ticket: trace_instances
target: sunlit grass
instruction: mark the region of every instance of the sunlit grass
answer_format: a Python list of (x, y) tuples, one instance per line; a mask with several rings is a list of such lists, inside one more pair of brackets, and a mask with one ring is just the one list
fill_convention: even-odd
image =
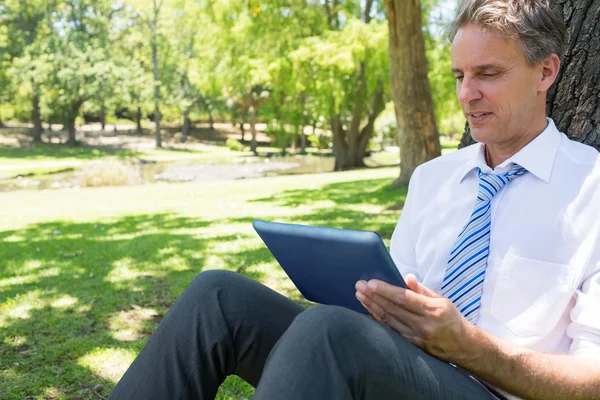
[[(11, 211), (0, 216), (0, 399), (46, 398), (51, 392), (57, 398), (98, 399), (92, 388), (103, 385), (105, 398), (176, 299), (200, 271), (219, 268), (236, 271), (262, 282), (295, 300), (302, 298), (251, 228), (253, 218), (378, 231), (388, 243), (406, 194), (406, 189), (394, 189), (389, 186), (398, 173), (397, 167), (337, 173), (278, 177), (206, 184), (171, 184), (55, 190), (44, 192), (13, 192), (0, 194), (0, 209)], [(233, 376), (220, 389), (218, 400), (251, 399), (253, 388)]]
[(78, 359), (78, 364), (89, 369), (96, 375), (106, 380), (116, 384), (125, 371), (127, 367), (135, 358), (136, 352), (132, 350), (127, 350), (116, 348), (100, 348), (98, 349), (94, 349)]

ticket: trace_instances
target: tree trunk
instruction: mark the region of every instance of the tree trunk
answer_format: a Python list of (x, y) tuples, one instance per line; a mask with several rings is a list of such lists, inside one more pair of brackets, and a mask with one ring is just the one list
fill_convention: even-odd
[(142, 134), (142, 128), (141, 124), (142, 116), (141, 107), (139, 106), (137, 107), (136, 120), (136, 130), (137, 134)]
[(186, 141), (189, 135), (191, 126), (191, 121), (189, 117), (191, 110), (191, 106), (184, 111), (183, 116), (183, 121), (182, 134), (181, 141), (184, 142)]
[(427, 75), (427, 65), (422, 24), (420, 0), (385, 0), (388, 19), (389, 33), (389, 51), (392, 82), (392, 95), (394, 102), (397, 122), (398, 140), (400, 148), (400, 174), (394, 185), (406, 185), (417, 166), (440, 155), (441, 150), (430, 87)]
[(32, 107), (33, 135), (33, 141), (37, 143), (42, 143), (42, 128), (40, 110), (39, 104), (40, 100), (39, 95), (37, 88), (34, 86), (33, 92), (32, 103)]
[(100, 107), (100, 128), (102, 131), (103, 133), (106, 128), (106, 111), (104, 108), (104, 101), (103, 101), (101, 106)]
[(155, 131), (156, 147), (162, 147), (161, 125), (161, 114), (160, 112), (158, 103), (156, 101), (155, 106), (154, 116), (155, 122)]
[(100, 116), (101, 130), (104, 131), (105, 131), (106, 123), (106, 116), (105, 105), (104, 100), (102, 100), (100, 112)]
[(347, 169), (348, 146), (345, 140), (345, 131), (341, 120), (339, 114), (332, 113), (330, 117), (331, 121), (332, 140), (333, 148), (333, 152), (335, 156), (334, 171), (342, 171)]
[(210, 130), (214, 130), (214, 120), (212, 114), (212, 109), (210, 108), (208, 109), (209, 119), (209, 128)]
[(160, 6), (156, 4), (156, 0), (154, 2), (154, 19), (152, 27), (152, 41), (151, 45), (152, 49), (153, 71), (154, 83), (154, 89), (155, 111), (154, 110), (155, 127), (156, 147), (162, 147), (161, 126), (160, 97), (160, 86), (158, 66), (157, 33), (157, 29), (158, 17)]
[(306, 154), (307, 141), (306, 136), (304, 132), (304, 125), (301, 125), (300, 128), (299, 132), (300, 136), (300, 154), (302, 154), (302, 155)]
[(292, 153), (296, 153), (298, 145), (298, 141), (299, 135), (298, 126), (296, 126), (296, 128), (294, 132), (293, 131), (291, 140), (290, 144), (291, 150)]
[(75, 122), (76, 116), (74, 115), (72, 116), (68, 116), (65, 124), (68, 132), (68, 145), (72, 147), (76, 146), (76, 135)]
[[(385, 106), (384, 95), (383, 82), (378, 82), (376, 93), (369, 108), (365, 106), (364, 101), (356, 103), (351, 123), (347, 129), (343, 128), (339, 115), (332, 117), (333, 149), (336, 160), (334, 170), (339, 171), (365, 167), (364, 160), (365, 155), (368, 144), (373, 134), (375, 120), (383, 110)], [(367, 111), (367, 123), (361, 128), (360, 123), (365, 117), (365, 111)], [(364, 96), (364, 90), (359, 90), (358, 94)]]
[(245, 132), (244, 121), (243, 121), (239, 123), (239, 125), (241, 133), (241, 142), (243, 143), (245, 140)]
[(276, 116), (276, 120), (279, 121), (279, 126), (275, 128), (277, 129), (276, 141), (280, 142), (281, 150), (281, 156), (286, 156), (287, 154), (287, 147), (288, 143), (287, 132), (284, 125), (283, 119), (279, 118), (279, 116)]
[(257, 137), (256, 126), (257, 120), (256, 109), (254, 105), (254, 104), (249, 108), (250, 118), (251, 140), (251, 151), (256, 155), (258, 155), (257, 150), (257, 140), (256, 135)]
[[(565, 0), (560, 2), (553, 2), (554, 6), (562, 15), (567, 26), (568, 36), (568, 42), (565, 53), (561, 58), (562, 62), (560, 71), (557, 81), (549, 91), (546, 102), (548, 115), (554, 120), (558, 129), (572, 139), (600, 149), (600, 0)], [(467, 124), (459, 148), (469, 145), (474, 143)]]

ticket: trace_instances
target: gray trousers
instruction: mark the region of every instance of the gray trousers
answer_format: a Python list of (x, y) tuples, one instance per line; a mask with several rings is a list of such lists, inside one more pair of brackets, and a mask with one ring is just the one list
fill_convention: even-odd
[(425, 353), (391, 329), (366, 316), (344, 308), (332, 306), (317, 306), (306, 310), (301, 306), (261, 284), (238, 274), (222, 271), (208, 271), (202, 273), (192, 282), (161, 323), (109, 397), (114, 400), (185, 399), (213, 400), (220, 385), (230, 373), (239, 376), (257, 388), (254, 399), (327, 400), (357, 399), (380, 400), (461, 399), (495, 399), (485, 387), (456, 368)]

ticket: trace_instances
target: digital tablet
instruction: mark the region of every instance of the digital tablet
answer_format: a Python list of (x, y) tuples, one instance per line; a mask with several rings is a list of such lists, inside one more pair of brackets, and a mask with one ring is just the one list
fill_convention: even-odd
[(342, 306), (368, 315), (368, 312), (356, 298), (355, 283), (360, 280), (378, 279), (394, 285), (406, 288), (405, 282), (393, 261), (381, 237), (375, 232), (329, 228), (254, 220), (252, 225), (270, 251), (298, 289), (306, 299), (317, 303)]

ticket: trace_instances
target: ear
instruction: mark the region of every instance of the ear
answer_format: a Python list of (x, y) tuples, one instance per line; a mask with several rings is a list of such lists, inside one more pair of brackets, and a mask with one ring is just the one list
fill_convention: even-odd
[(554, 53), (545, 59), (540, 63), (541, 74), (540, 78), (538, 82), (538, 91), (547, 91), (552, 85), (555, 81), (557, 77), (560, 67), (560, 60), (558, 56)]

